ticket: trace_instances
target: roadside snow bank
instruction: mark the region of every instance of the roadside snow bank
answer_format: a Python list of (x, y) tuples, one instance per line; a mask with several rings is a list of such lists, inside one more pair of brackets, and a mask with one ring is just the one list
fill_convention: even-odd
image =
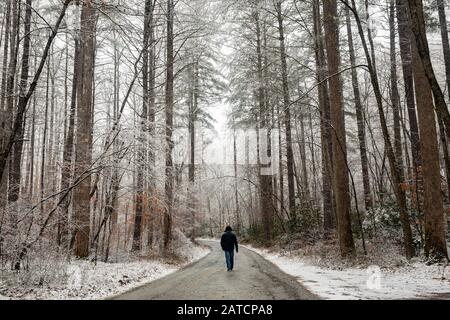
[(160, 278), (172, 273), (186, 265), (202, 258), (210, 252), (207, 248), (195, 246), (191, 246), (186, 261), (180, 264), (170, 264), (166, 262), (158, 260), (142, 260), (130, 262), (106, 263), (98, 261), (96, 265), (88, 261), (74, 261), (69, 264), (62, 265), (64, 277), (60, 277), (65, 281), (56, 281), (52, 283), (30, 286), (17, 285), (17, 283), (11, 282), (4, 276), (0, 277), (0, 297), (14, 299), (43, 299), (48, 300), (71, 299), (101, 299), (116, 295)]
[(247, 244), (243, 246), (259, 254), (276, 265), (283, 271), (297, 278), (308, 289), (319, 296), (326, 299), (414, 299), (427, 298), (450, 299), (450, 266), (440, 266), (436, 265), (428, 266), (421, 262), (415, 261), (403, 266), (386, 268), (375, 266), (364, 268), (349, 267), (345, 268), (328, 268), (315, 266), (295, 255), (277, 253), (255, 248)]

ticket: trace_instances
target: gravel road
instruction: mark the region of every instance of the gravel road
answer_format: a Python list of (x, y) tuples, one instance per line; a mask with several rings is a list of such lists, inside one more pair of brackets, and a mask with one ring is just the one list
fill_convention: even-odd
[(256, 253), (240, 246), (239, 253), (235, 254), (235, 266), (233, 271), (227, 272), (223, 253), (218, 242), (210, 241), (201, 241), (206, 245), (211, 247), (211, 252), (204, 258), (172, 274), (115, 297), (113, 299), (128, 300), (149, 300), (153, 299), (168, 300), (205, 300), (209, 299), (218, 300), (251, 300), (255, 299), (262, 300), (283, 299), (287, 300), (308, 299), (319, 299), (300, 284), (296, 278), (286, 274), (273, 264)]

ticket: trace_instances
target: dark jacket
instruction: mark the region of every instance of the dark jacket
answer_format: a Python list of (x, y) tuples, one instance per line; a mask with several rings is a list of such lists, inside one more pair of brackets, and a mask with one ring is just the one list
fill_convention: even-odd
[(221, 238), (221, 246), (224, 251), (233, 251), (235, 246), (236, 249), (236, 252), (238, 252), (238, 245), (236, 235), (230, 231), (228, 231), (224, 233)]

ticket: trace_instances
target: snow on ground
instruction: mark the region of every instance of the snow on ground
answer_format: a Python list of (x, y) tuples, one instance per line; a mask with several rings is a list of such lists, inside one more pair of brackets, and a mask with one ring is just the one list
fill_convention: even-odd
[(196, 240), (201, 241), (212, 241), (217, 242), (218, 240), (217, 238), (209, 237), (202, 237), (200, 238), (196, 238)]
[(140, 286), (172, 273), (186, 265), (200, 259), (208, 254), (210, 250), (204, 247), (190, 246), (189, 253), (186, 257), (186, 262), (179, 264), (170, 264), (166, 262), (157, 260), (142, 260), (130, 262), (109, 263), (97, 262), (97, 265), (88, 261), (75, 261), (65, 266), (65, 281), (60, 281), (59, 284), (54, 283), (42, 286), (35, 286), (28, 288), (21, 287), (13, 288), (11, 287), (5, 288), (6, 285), (0, 281), (0, 299), (10, 298), (13, 299), (44, 299), (48, 300), (71, 299), (102, 299), (110, 297)]
[(294, 255), (271, 252), (266, 249), (258, 249), (246, 244), (245, 247), (259, 254), (276, 265), (283, 271), (297, 278), (308, 289), (319, 296), (326, 299), (410, 299), (431, 298), (450, 299), (450, 266), (440, 266), (436, 265), (428, 266), (421, 262), (414, 261), (403, 266), (395, 267), (370, 266), (366, 268), (347, 267), (341, 268), (320, 267), (310, 264), (306, 260)]

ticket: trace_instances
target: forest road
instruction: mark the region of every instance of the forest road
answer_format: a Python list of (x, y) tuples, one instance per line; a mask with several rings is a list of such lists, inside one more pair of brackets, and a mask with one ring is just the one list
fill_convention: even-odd
[(204, 258), (174, 273), (120, 295), (113, 297), (113, 299), (124, 300), (226, 300), (265, 300), (280, 299), (287, 300), (310, 299), (320, 299), (310, 292), (293, 277), (283, 272), (279, 268), (256, 253), (241, 246), (238, 253), (235, 253), (235, 267), (233, 271), (227, 273), (224, 254), (218, 241), (200, 241), (211, 248), (211, 252)]

